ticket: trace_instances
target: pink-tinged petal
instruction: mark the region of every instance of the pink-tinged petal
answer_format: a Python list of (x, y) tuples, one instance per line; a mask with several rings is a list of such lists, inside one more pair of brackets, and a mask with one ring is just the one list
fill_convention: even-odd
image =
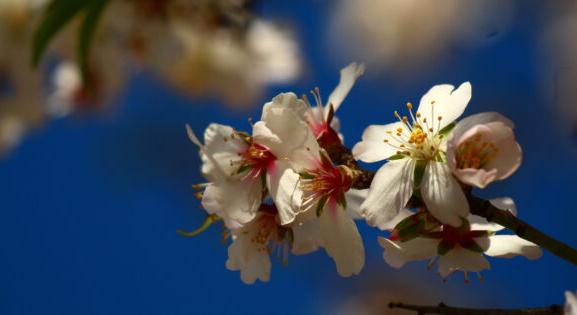
[[(433, 128), (435, 132), (440, 130), (454, 121), (462, 115), (466, 108), (471, 98), (471, 85), (468, 81), (462, 84), (455, 90), (453, 85), (444, 84), (432, 87), (421, 99), (419, 107), (417, 111), (421, 115), (421, 119), (426, 118), (429, 122), (433, 122)], [(442, 118), (439, 123), (438, 117)]]
[[(330, 95), (327, 102), (326, 107), (332, 105), (336, 112), (350, 91), (357, 79), (359, 77), (364, 73), (365, 69), (364, 64), (351, 63), (340, 71), (340, 79), (339, 83), (335, 89)], [(325, 115), (329, 114), (328, 113), (328, 107), (325, 111)]]
[(333, 258), (339, 275), (343, 277), (348, 277), (354, 275), (359, 274), (363, 267), (365, 262), (365, 255), (363, 243), (354, 220), (348, 216), (347, 212), (338, 207), (327, 205), (319, 218), (320, 230), (323, 245), (328, 255)]
[(466, 198), (459, 184), (453, 177), (450, 169), (447, 164), (440, 162), (429, 162), (426, 167), (421, 186), (421, 195), (428, 209), (433, 216), (443, 223), (458, 227), (462, 224), (462, 218), (466, 218), (469, 213), (469, 206)]
[(449, 137), (449, 141), (455, 141), (452, 139), (460, 139), (463, 135), (465, 133), (476, 125), (483, 125), (495, 122), (499, 122), (511, 129), (515, 128), (513, 122), (504, 116), (496, 112), (482, 112), (484, 113), (475, 114), (467, 117), (459, 121), (453, 130)]
[(568, 291), (566, 291), (565, 294), (566, 302), (564, 308), (564, 315), (577, 315), (577, 298), (576, 294)]
[(413, 177), (415, 166), (415, 161), (411, 159), (403, 159), (388, 162), (377, 171), (370, 186), (369, 194), (366, 199), (361, 205), (361, 213), (369, 225), (378, 227), (384, 229), (389, 226), (391, 222), (399, 213), (405, 207), (413, 192)]
[(202, 203), (203, 208), (210, 214), (214, 214), (223, 219), (228, 228), (233, 229), (239, 226), (247, 223), (254, 219), (261, 204), (262, 200), (262, 188), (259, 179), (253, 182), (227, 179), (222, 179), (218, 181), (210, 184), (206, 188), (203, 194)]
[(503, 141), (496, 144), (499, 149), (499, 151), (493, 160), (492, 160), (483, 168), (490, 169), (497, 169), (497, 179), (501, 180), (507, 178), (513, 174), (520, 166), (522, 162), (522, 150), (519, 144), (513, 139), (509, 139), (511, 140)]
[(490, 269), (490, 265), (486, 258), (480, 253), (474, 252), (464, 248), (456, 247), (443, 256), (440, 256), (438, 262), (438, 270), (441, 277), (445, 278), (455, 271), (472, 272), (480, 272), (487, 269)]
[(287, 161), (277, 160), (275, 163), (275, 169), (267, 171), (267, 185), (269, 193), (277, 208), (281, 224), (284, 225), (291, 223), (294, 219), (300, 207), (302, 192), (298, 186), (299, 178), (299, 174), (295, 172)]
[(486, 255), (495, 257), (510, 258), (521, 255), (531, 260), (537, 259), (542, 256), (542, 251), (539, 246), (526, 240), (514, 235), (495, 235), (489, 237), (490, 241), (490, 247), (485, 253)]
[(387, 159), (396, 154), (400, 149), (401, 142), (397, 140), (400, 137), (392, 137), (390, 133), (395, 134), (400, 127), (405, 134), (411, 134), (406, 125), (400, 122), (397, 122), (386, 125), (372, 125), (366, 128), (362, 137), (362, 141), (355, 145), (352, 150), (354, 156), (356, 160), (360, 160), (369, 163), (375, 162)]
[(456, 177), (462, 182), (469, 185), (475, 186), (479, 188), (484, 188), (494, 181), (497, 177), (498, 172), (495, 168), (488, 171), (484, 169), (476, 169), (468, 168), (466, 169), (455, 169), (453, 172)]
[(382, 237), (378, 237), (378, 242), (384, 248), (383, 258), (392, 268), (402, 268), (407, 262), (431, 259), (437, 255), (437, 249), (439, 242), (439, 240), (431, 238), (417, 238), (404, 242), (392, 241)]
[(381, 224), (378, 228), (382, 230), (386, 230), (390, 231), (394, 229), (396, 225), (406, 218), (414, 214), (414, 212), (406, 208), (402, 208), (396, 216), (392, 218), (389, 222), (385, 224)]

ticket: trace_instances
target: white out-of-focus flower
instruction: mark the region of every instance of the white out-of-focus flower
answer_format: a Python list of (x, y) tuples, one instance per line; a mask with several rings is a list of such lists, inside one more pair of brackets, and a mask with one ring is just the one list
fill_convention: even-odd
[(564, 315), (577, 315), (577, 298), (576, 294), (572, 292), (566, 291), (565, 293), (566, 301), (564, 309)]
[[(300, 194), (294, 189), (299, 176), (291, 167), (291, 161), (297, 156), (306, 156), (310, 146), (306, 143), (315, 141), (305, 123), (297, 117), (288, 109), (275, 108), (271, 113), (263, 114), (262, 120), (254, 124), (252, 136), (242, 134), (227, 126), (212, 124), (205, 132), (205, 145), (201, 143), (189, 128), (189, 135), (192, 141), (199, 146), (203, 163), (203, 172), (211, 182), (207, 185), (202, 198), (202, 204), (209, 214), (217, 214), (231, 228), (247, 223), (253, 219), (265, 195), (263, 193), (266, 189), (277, 206), (281, 224), (287, 224), (294, 221), (296, 205), (300, 200)], [(271, 102), (300, 102), (293, 93), (284, 93), (275, 97)]]
[(503, 34), (512, 20), (514, 12), (514, 0), (504, 0), (477, 1), (471, 0), (445, 0), (433, 1), (411, 0), (358, 0), (352, 1), (342, 0), (337, 2), (335, 13), (328, 29), (328, 37), (335, 46), (334, 52), (345, 55), (347, 59), (354, 58), (365, 60), (372, 66), (386, 68), (389, 72), (393, 71), (402, 74), (412, 71), (421, 71), (446, 59), (454, 48), (460, 48), (468, 46), (477, 46), (493, 42)]
[[(462, 115), (471, 97), (471, 84), (466, 82), (456, 89), (449, 84), (433, 86), (421, 99), (417, 112), (413, 113), (411, 103), (406, 104), (411, 117), (401, 116), (395, 111), (395, 117), (400, 121), (385, 125), (371, 125), (363, 132), (362, 141), (354, 146), (352, 151), (356, 159), (369, 163), (388, 159), (387, 163), (378, 170), (371, 184), (369, 195), (361, 207), (361, 211), (369, 224), (382, 228), (404, 208), (415, 190), (418, 190), (429, 211), (441, 222), (455, 226), (460, 226), (464, 217), (469, 214), (469, 207), (465, 196), (457, 180), (453, 177), (450, 169), (445, 161), (446, 131), (458, 117)], [(415, 176), (417, 170), (422, 176)]]
[[(494, 235), (504, 227), (488, 222), (483, 218), (471, 214), (468, 219), (463, 219), (464, 224), (459, 227), (444, 224), (437, 228), (427, 231), (420, 235), (402, 240), (402, 234), (407, 235), (416, 225), (410, 222), (411, 225), (408, 229), (402, 221), (399, 225), (407, 231), (392, 231), (390, 239), (379, 237), (378, 241), (384, 249), (383, 257), (388, 264), (395, 268), (400, 268), (410, 261), (423, 260), (430, 260), (429, 265), (430, 269), (437, 261), (439, 274), (444, 278), (456, 271), (463, 271), (465, 275), (465, 281), (468, 281), (468, 272), (478, 273), (491, 267), (485, 256), (508, 258), (516, 256), (524, 256), (529, 259), (536, 259), (542, 256), (542, 250), (536, 245), (517, 236), (511, 235)], [(510, 198), (501, 198), (490, 201), (496, 206), (501, 206), (510, 205), (511, 214), (515, 214), (514, 207)], [(411, 217), (406, 220), (411, 221)]]
[(481, 188), (484, 188), (493, 181), (505, 179), (515, 172), (521, 163), (522, 157), (521, 148), (515, 139), (513, 129), (514, 125), (510, 120), (495, 112), (489, 112), (473, 115), (465, 118), (456, 125), (447, 142), (447, 161), (453, 173), (461, 182)]

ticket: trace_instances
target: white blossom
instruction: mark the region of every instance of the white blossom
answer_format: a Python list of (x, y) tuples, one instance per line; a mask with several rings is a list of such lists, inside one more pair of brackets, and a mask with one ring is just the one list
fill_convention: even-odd
[[(388, 159), (388, 163), (381, 167), (374, 177), (367, 200), (361, 206), (361, 210), (370, 225), (383, 227), (403, 209), (414, 191), (418, 191), (432, 214), (442, 222), (459, 227), (462, 218), (467, 216), (470, 208), (458, 182), (452, 175), (449, 167), (445, 161), (446, 136), (444, 132), (464, 111), (471, 97), (471, 85), (467, 81), (456, 89), (451, 85), (437, 85), (430, 89), (421, 99), (417, 112), (413, 113), (411, 103), (406, 104), (411, 117), (401, 116), (395, 111), (395, 116), (400, 121), (386, 125), (371, 125), (363, 133), (362, 141), (354, 145), (353, 152), (356, 159), (366, 162), (375, 162)], [(416, 170), (422, 174), (421, 182), (414, 182)]]

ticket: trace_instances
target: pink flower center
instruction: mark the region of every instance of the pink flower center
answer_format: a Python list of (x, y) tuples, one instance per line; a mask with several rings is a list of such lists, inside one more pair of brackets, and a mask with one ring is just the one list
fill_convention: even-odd
[(316, 169), (306, 171), (301, 173), (300, 188), (304, 191), (303, 202), (304, 212), (322, 200), (323, 202), (331, 204), (344, 203), (345, 198), (344, 194), (352, 187), (352, 179), (349, 173), (342, 167), (335, 167), (328, 158), (321, 158)]
[(242, 155), (242, 162), (241, 166), (239, 170), (241, 172), (247, 170), (249, 170), (245, 178), (255, 179), (262, 175), (264, 172), (273, 170), (274, 163), (278, 158), (271, 152), (269, 148), (252, 141), (249, 147)]
[(465, 169), (469, 168), (478, 169), (482, 168), (494, 159), (498, 152), (498, 148), (494, 143), (484, 139), (480, 133), (467, 140), (459, 146), (456, 152), (456, 157), (457, 167), (460, 169)]

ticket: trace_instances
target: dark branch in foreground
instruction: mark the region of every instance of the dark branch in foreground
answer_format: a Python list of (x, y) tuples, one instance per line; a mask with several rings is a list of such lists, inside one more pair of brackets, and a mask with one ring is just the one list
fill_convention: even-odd
[[(577, 266), (577, 250), (560, 241), (549, 236), (513, 215), (508, 211), (496, 208), (488, 201), (472, 195), (470, 191), (467, 192), (471, 213), (483, 217), (489, 221), (496, 223), (510, 230), (520, 237), (538, 245), (555, 255)], [(369, 189), (375, 173), (371, 171), (364, 170), (358, 165), (349, 149), (342, 145), (337, 145), (328, 150), (329, 155), (334, 162), (341, 165), (345, 165), (359, 173), (357, 180), (354, 182), (352, 188), (357, 189)], [(416, 207), (424, 205), (423, 201), (413, 196), (408, 207)], [(445, 313), (448, 314), (458, 314), (456, 313)], [(534, 314), (532, 313), (523, 313), (526, 314)]]
[(402, 309), (416, 312), (419, 315), (433, 314), (442, 315), (563, 315), (563, 307), (559, 305), (552, 305), (548, 307), (519, 309), (477, 309), (461, 308), (448, 306), (442, 303), (437, 306), (427, 306), (415, 305), (400, 303), (390, 303), (388, 308), (395, 309)]

